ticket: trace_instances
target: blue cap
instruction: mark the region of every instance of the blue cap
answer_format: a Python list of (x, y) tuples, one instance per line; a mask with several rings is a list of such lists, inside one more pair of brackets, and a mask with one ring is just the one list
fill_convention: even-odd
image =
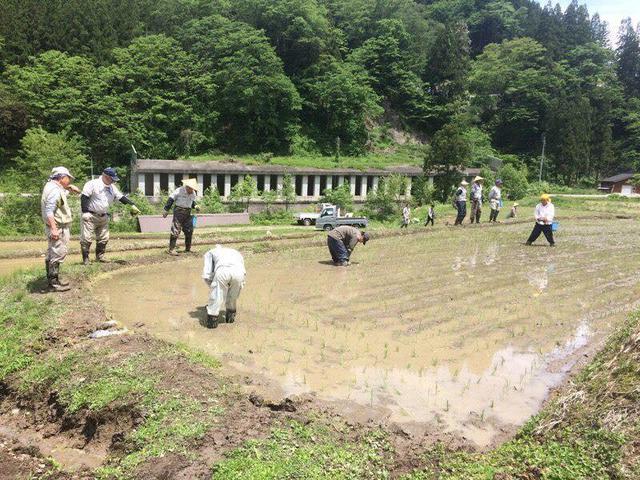
[(107, 167), (109, 168), (105, 168), (102, 173), (110, 177), (115, 181), (118, 181), (119, 179), (115, 169), (111, 167)]
[(498, 184), (503, 184), (503, 181), (500, 179), (496, 179), (495, 183)]

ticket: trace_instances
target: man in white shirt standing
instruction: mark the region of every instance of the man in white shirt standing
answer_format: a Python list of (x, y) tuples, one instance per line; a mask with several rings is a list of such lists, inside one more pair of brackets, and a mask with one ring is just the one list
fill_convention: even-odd
[(45, 231), (48, 241), (48, 245), (45, 263), (49, 291), (62, 292), (70, 289), (69, 283), (59, 279), (59, 269), (68, 254), (68, 245), (70, 238), (70, 228), (72, 221), (72, 214), (67, 197), (69, 192), (80, 193), (79, 189), (70, 183), (74, 178), (67, 168), (61, 166), (53, 168), (50, 176), (43, 190), (41, 198), (41, 210), (42, 218), (45, 224)]
[(503, 183), (501, 179), (497, 179), (489, 194), (490, 213), (490, 217), (489, 222), (496, 222), (501, 206), (501, 189)]
[(135, 215), (141, 212), (132, 201), (121, 193), (116, 184), (119, 178), (114, 168), (106, 168), (98, 178), (86, 182), (83, 188), (81, 198), (81, 210), (82, 214), (81, 221), (80, 242), (84, 266), (89, 264), (89, 255), (92, 242), (96, 240), (96, 261), (101, 262), (107, 262), (104, 256), (109, 238), (109, 208), (116, 199), (124, 204), (131, 205), (131, 213)]
[[(207, 308), (207, 328), (217, 328), (219, 321), (234, 323), (236, 314), (236, 303), (245, 282), (246, 272), (243, 257), (237, 250), (218, 245), (204, 254), (204, 265), (202, 277), (205, 282), (210, 288), (210, 293)], [(225, 315), (222, 319), (220, 311), (225, 309)]]
[(476, 176), (473, 180), (470, 197), (471, 199), (471, 208), (470, 223), (480, 223), (480, 220), (482, 208), (482, 193), (484, 177)]
[(402, 211), (402, 223), (401, 228), (408, 228), (408, 227), (410, 220), (410, 209), (408, 204), (405, 204), (405, 205)]
[(463, 179), (460, 183), (459, 187), (455, 193), (454, 206), (457, 210), (457, 214), (456, 219), (454, 225), (461, 225), (466, 215), (466, 199), (468, 182)]
[(194, 209), (199, 212), (200, 208), (196, 203), (196, 196), (198, 188), (198, 184), (196, 179), (187, 179), (182, 181), (182, 186), (177, 189), (170, 195), (164, 208), (163, 218), (166, 217), (172, 206), (174, 206), (170, 238), (169, 251), (169, 255), (178, 255), (176, 248), (177, 240), (182, 230), (184, 232), (185, 240), (185, 252), (190, 252), (191, 248), (193, 231), (193, 218), (191, 212)]
[(536, 222), (532, 231), (526, 243), (528, 245), (532, 245), (542, 232), (551, 246), (555, 246), (555, 242), (553, 237), (552, 226), (555, 214), (555, 209), (548, 194), (543, 194), (540, 198), (541, 202), (536, 206), (534, 215)]

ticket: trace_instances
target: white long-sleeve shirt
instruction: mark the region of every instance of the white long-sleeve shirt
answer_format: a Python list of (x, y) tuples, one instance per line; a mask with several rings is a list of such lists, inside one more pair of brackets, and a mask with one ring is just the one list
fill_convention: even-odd
[(501, 190), (498, 186), (494, 186), (490, 191), (489, 196), (489, 200), (500, 200), (501, 198)]
[(185, 186), (181, 186), (172, 192), (169, 197), (174, 200), (174, 204), (176, 207), (187, 208), (191, 208), (193, 203), (196, 199), (196, 195), (195, 190), (192, 194), (187, 193)]
[(237, 250), (218, 245), (204, 254), (204, 265), (202, 277), (207, 284), (211, 283), (215, 276), (217, 271), (221, 268), (237, 268), (241, 270), (244, 275), (246, 273), (243, 256)]
[(537, 223), (543, 225), (549, 225), (553, 222), (555, 214), (555, 209), (554, 205), (550, 202), (545, 205), (539, 203), (535, 208), (534, 216)]
[(124, 196), (114, 183), (109, 185), (105, 184), (101, 176), (97, 178), (86, 182), (81, 193), (89, 199), (88, 206), (88, 211), (98, 214), (103, 214), (107, 213), (114, 200), (119, 200)]

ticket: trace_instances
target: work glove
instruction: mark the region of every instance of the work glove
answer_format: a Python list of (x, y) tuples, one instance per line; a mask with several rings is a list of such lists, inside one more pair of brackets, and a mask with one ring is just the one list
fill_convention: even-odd
[(162, 215), (164, 219), (165, 218), (166, 218), (168, 214), (168, 211), (166, 210), (165, 209)]
[(133, 205), (132, 207), (131, 205), (130, 212), (133, 217), (134, 216), (139, 215), (141, 212), (137, 206)]
[(200, 205), (196, 204), (194, 208), (196, 212), (200, 212), (201, 208)]

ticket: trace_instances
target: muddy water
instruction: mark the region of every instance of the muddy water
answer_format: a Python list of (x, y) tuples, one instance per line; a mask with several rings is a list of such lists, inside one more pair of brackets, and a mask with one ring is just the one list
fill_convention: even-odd
[(563, 223), (556, 248), (520, 245), (529, 233), (530, 225), (477, 229), (455, 229), (399, 238), (378, 239), (356, 249), (349, 269), (327, 265), (327, 249), (315, 247), (246, 256), (248, 280), (240, 299), (237, 323), (208, 331), (198, 325), (208, 293), (200, 278), (201, 260), (196, 258), (174, 263), (117, 272), (96, 282), (94, 288), (115, 318), (131, 328), (145, 328), (163, 339), (188, 343), (214, 355), (243, 372), (264, 377), (286, 394), (315, 392), (320, 398), (369, 409), (384, 409), (393, 421), (436, 425), (444, 431), (459, 432), (480, 446), (488, 445), (502, 426), (520, 425), (537, 411), (551, 388), (559, 383), (573, 362), (571, 354), (610, 331), (640, 297), (640, 275), (636, 269), (640, 259), (640, 227), (629, 221), (608, 221), (604, 238), (600, 236), (601, 226), (584, 223)]

